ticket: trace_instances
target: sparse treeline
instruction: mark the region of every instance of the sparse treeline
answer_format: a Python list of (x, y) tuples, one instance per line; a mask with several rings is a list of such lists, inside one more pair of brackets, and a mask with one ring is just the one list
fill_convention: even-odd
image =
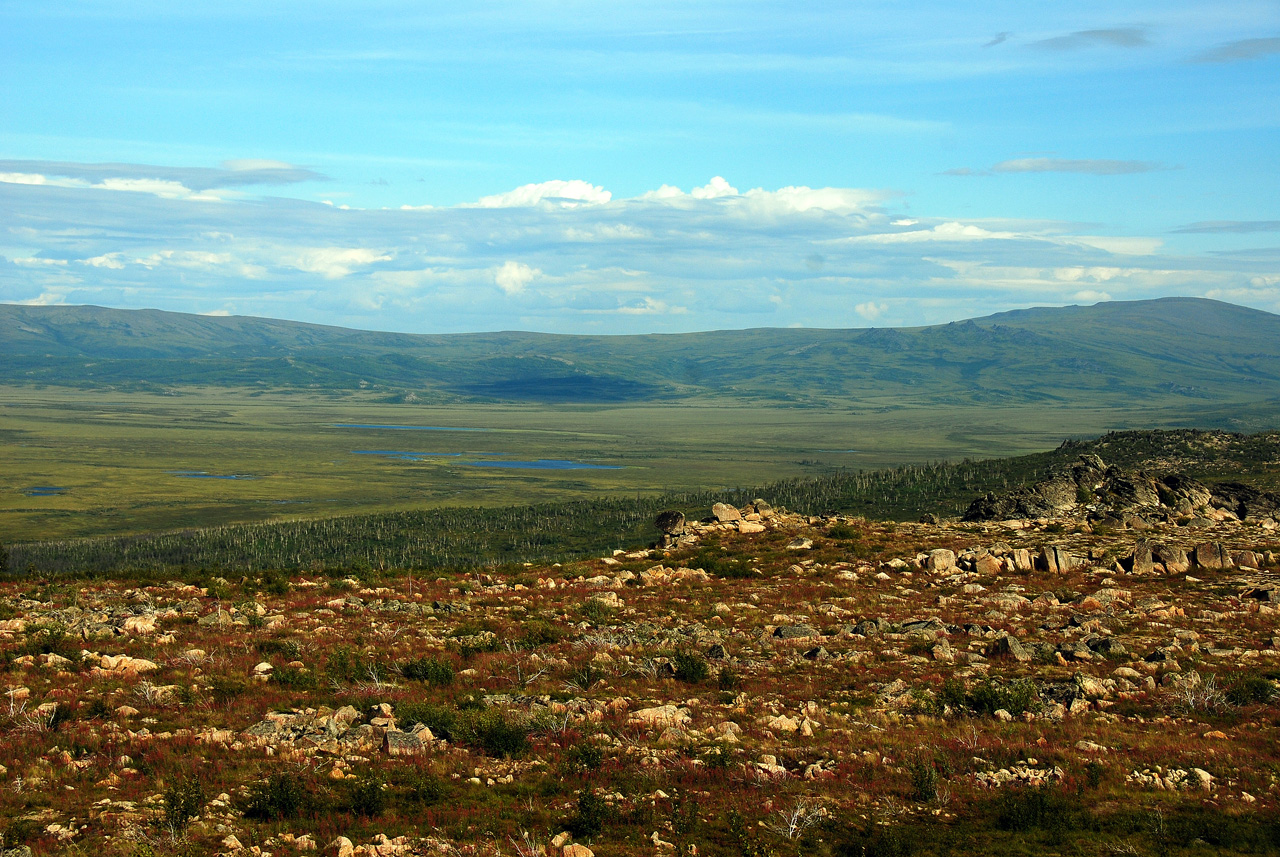
[[(1280, 433), (1268, 432), (1250, 436), (1188, 430), (1111, 433), (1092, 441), (1067, 441), (1055, 451), (1013, 458), (911, 465), (876, 471), (842, 471), (755, 487), (629, 498), (595, 499), (525, 506), (447, 508), (259, 524), (245, 524), (169, 533), (11, 545), (8, 549), (8, 571), (66, 575), (162, 574), (183, 570), (236, 573), (263, 571), (385, 570), (491, 566), (516, 563), (547, 563), (597, 555), (612, 548), (641, 546), (653, 538), (652, 520), (662, 509), (681, 509), (689, 517), (704, 517), (712, 503), (722, 501), (742, 506), (756, 498), (803, 514), (853, 514), (888, 520), (912, 520), (927, 512), (945, 516), (959, 515), (977, 495), (1035, 481), (1086, 452), (1099, 452), (1108, 461), (1132, 466), (1182, 470), (1203, 479), (1231, 478), (1271, 485), (1276, 481)], [(0, 569), (4, 568), (4, 547), (0, 545)]]
[(759, 496), (772, 504), (808, 514), (845, 513), (888, 519), (912, 519), (927, 511), (947, 515), (960, 513), (977, 493), (1034, 478), (1050, 466), (1054, 453), (1012, 459), (909, 465), (881, 471), (842, 472), (748, 488), (642, 497), (586, 500), (528, 506), (447, 508), (259, 524), (234, 525), (159, 534), (19, 544), (8, 549), (11, 571), (66, 575), (154, 574), (190, 570), (243, 573), (265, 570), (300, 571), (325, 569), (378, 570), (484, 566), (526, 562), (546, 563), (582, 557), (615, 548), (640, 546), (654, 538), (651, 522), (662, 509), (678, 508), (694, 518), (704, 516), (713, 502), (724, 501), (742, 505)]

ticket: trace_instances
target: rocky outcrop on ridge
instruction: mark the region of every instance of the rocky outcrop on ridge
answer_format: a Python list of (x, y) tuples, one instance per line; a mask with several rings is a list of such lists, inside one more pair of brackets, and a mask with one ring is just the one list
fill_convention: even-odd
[(1208, 485), (1182, 474), (1158, 474), (1106, 465), (1098, 455), (1081, 455), (1077, 462), (1030, 486), (1016, 488), (1001, 494), (989, 493), (973, 502), (963, 516), (964, 521), (990, 521), (1020, 518), (1063, 517), (1083, 517), (1111, 525), (1141, 528), (1155, 520), (1168, 521), (1181, 517), (1197, 517), (1216, 522), (1228, 517), (1239, 520), (1274, 519), (1280, 512), (1280, 494), (1265, 491), (1240, 483), (1230, 482)]

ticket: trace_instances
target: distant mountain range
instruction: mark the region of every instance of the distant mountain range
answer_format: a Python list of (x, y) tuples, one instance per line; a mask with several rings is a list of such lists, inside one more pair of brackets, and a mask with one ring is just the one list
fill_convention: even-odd
[(1280, 413), (1280, 315), (1192, 297), (1081, 306), (1026, 309), (932, 327), (867, 329), (759, 329), (666, 335), (580, 336), (513, 332), (445, 335), (413, 335), (362, 331), (277, 320), (89, 307), (0, 305), (0, 383), (155, 391), (186, 386), (382, 392), (387, 399), (428, 402), (622, 403), (720, 399), (797, 407), (835, 406), (1081, 404), (1099, 407), (1221, 409), (1249, 405)]

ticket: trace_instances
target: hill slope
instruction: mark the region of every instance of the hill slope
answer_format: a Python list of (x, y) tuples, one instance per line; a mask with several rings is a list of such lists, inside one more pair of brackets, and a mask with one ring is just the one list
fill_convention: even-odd
[(1234, 402), (1280, 402), (1280, 316), (1204, 299), (1168, 298), (1159, 300), (1023, 310), (924, 328), (831, 330), (762, 329), (685, 334), (601, 337), (510, 332), (449, 335), (388, 334), (274, 320), (81, 307), (0, 306), (0, 382), (139, 389), (186, 385), (349, 390), (370, 388), (422, 400), (582, 402), (639, 402), (714, 396), (796, 405), (929, 403), (950, 405), (1090, 402), (1118, 406), (1222, 405)]

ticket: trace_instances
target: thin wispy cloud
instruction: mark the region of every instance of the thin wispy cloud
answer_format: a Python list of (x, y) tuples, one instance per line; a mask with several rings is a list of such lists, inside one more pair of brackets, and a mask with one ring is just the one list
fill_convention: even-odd
[(1263, 232), (1280, 231), (1280, 220), (1261, 220), (1257, 221), (1204, 221), (1188, 224), (1172, 230), (1173, 233), (1198, 234), (1243, 234)]
[(34, 160), (0, 160), (0, 172), (80, 180), (94, 184), (116, 181), (164, 181), (180, 185), (194, 191), (272, 185), (284, 185), (313, 181), (329, 181), (328, 177), (315, 171), (279, 161), (258, 159), (240, 159), (225, 161), (221, 168), (160, 166), (156, 165), (109, 163), (88, 164)]
[(1227, 43), (1219, 47), (1204, 53), (1197, 57), (1197, 61), (1212, 63), (1225, 63), (1249, 60), (1280, 53), (1280, 37), (1265, 37), (1239, 40)]
[(1126, 175), (1167, 170), (1172, 168), (1157, 162), (1110, 159), (1075, 159), (1037, 157), (1004, 160), (987, 169), (974, 169), (967, 167), (954, 168), (943, 171), (940, 175), (961, 177), (1029, 173), (1071, 173), (1100, 176)]
[(1040, 157), (1007, 160), (996, 164), (990, 169), (996, 173), (1078, 173), (1094, 175), (1120, 175), (1149, 172), (1167, 169), (1164, 165), (1155, 162), (1107, 159), (1069, 159)]
[(1032, 47), (1057, 51), (1074, 51), (1100, 47), (1109, 48), (1133, 48), (1144, 47), (1150, 44), (1143, 29), (1130, 27), (1125, 28), (1095, 29), (1078, 31), (1064, 35), (1036, 41), (1031, 43)]

